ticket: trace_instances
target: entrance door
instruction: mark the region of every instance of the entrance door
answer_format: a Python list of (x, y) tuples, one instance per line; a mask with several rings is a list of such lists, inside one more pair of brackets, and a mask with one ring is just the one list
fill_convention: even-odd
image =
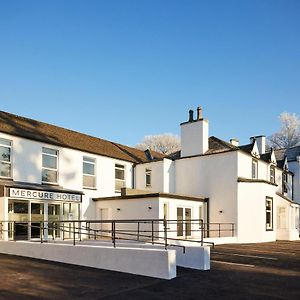
[(177, 236), (186, 238), (191, 236), (191, 208), (187, 208), (179, 207), (177, 209)]
[[(30, 237), (33, 238), (40, 238), (41, 231), (40, 229), (42, 220), (43, 222), (44, 220), (44, 204), (42, 203), (36, 203), (32, 202), (31, 205), (31, 225), (30, 227), (31, 233)], [(44, 224), (41, 225), (44, 226)]]
[(48, 228), (48, 235), (52, 237), (53, 239), (59, 237), (60, 237), (60, 230), (61, 224), (59, 223), (55, 223), (55, 221), (60, 221), (61, 204), (48, 204), (48, 219), (49, 223)]

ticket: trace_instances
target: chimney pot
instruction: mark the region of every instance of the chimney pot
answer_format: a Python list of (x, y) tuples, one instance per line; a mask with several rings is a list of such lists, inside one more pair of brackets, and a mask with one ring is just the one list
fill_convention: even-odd
[(194, 111), (193, 110), (189, 110), (189, 122), (193, 122), (194, 120)]
[(203, 119), (202, 110), (203, 109), (199, 106), (198, 108), (197, 106), (197, 120), (199, 120)]

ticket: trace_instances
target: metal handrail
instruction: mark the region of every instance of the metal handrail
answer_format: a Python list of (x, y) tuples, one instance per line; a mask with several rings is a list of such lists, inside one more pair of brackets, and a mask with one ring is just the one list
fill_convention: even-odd
[[(4, 232), (9, 232), (15, 241), (16, 237), (16, 224), (20, 225), (23, 224), (29, 228), (39, 228), (41, 243), (44, 242), (45, 231), (53, 230), (52, 239), (54, 240), (55, 233), (58, 232), (59, 237), (63, 239), (73, 239), (73, 243), (75, 246), (77, 240), (82, 240), (82, 236), (88, 239), (96, 239), (110, 236), (112, 242), (115, 248), (116, 246), (116, 240), (131, 240), (145, 243), (162, 244), (167, 248), (169, 246), (176, 246), (181, 247), (183, 246), (172, 243), (171, 245), (170, 241), (187, 241), (197, 243), (214, 245), (214, 243), (205, 241), (202, 239), (209, 236), (209, 232), (218, 232), (218, 236), (220, 237), (222, 232), (226, 232), (230, 231), (232, 236), (234, 236), (234, 223), (205, 223), (202, 219), (180, 220), (152, 219), (139, 219), (127, 220), (123, 219), (121, 220), (78, 220), (34, 221), (0, 221), (0, 239)], [(168, 234), (177, 232), (177, 230), (169, 228), (170, 225), (186, 224), (189, 223), (189, 232), (194, 233), (201, 232), (200, 240), (193, 239), (189, 238), (173, 237)], [(131, 229), (118, 228), (116, 227), (121, 224), (137, 225), (137, 230)], [(111, 224), (111, 229), (100, 228), (102, 229), (91, 228), (98, 224)], [(13, 225), (7, 231), (2, 224), (6, 222)], [(141, 227), (142, 224), (146, 224), (150, 227), (147, 229)], [(31, 223), (40, 223), (38, 226)], [(211, 228), (217, 226), (216, 230)], [(230, 225), (230, 228), (223, 228)]]

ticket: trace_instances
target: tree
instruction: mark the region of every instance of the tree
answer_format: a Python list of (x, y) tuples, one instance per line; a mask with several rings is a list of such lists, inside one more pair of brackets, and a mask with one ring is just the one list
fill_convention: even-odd
[(286, 112), (282, 112), (279, 117), (281, 125), (281, 126), (280, 130), (269, 137), (268, 138), (269, 143), (271, 147), (278, 148), (288, 148), (299, 145), (300, 143), (300, 120), (298, 116), (294, 113), (292, 114)]
[(143, 150), (149, 149), (155, 151), (162, 153), (167, 155), (177, 151), (180, 150), (180, 140), (179, 136), (173, 134), (165, 133), (166, 134), (151, 135), (145, 136), (140, 143), (136, 145), (136, 148)]

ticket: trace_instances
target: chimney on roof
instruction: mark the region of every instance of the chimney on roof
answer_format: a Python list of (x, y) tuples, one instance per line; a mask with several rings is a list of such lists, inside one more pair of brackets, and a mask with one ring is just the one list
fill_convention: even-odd
[(254, 143), (254, 141), (256, 141), (259, 153), (260, 154), (265, 154), (266, 150), (266, 136), (262, 135), (258, 136), (250, 137), (250, 143)]
[(197, 107), (197, 120), (199, 120), (203, 119), (202, 113), (202, 109), (199, 105), (199, 107)]
[(202, 112), (202, 108), (198, 106), (197, 111), (197, 118), (195, 121), (193, 118), (193, 110), (189, 110), (189, 121), (181, 123), (181, 157), (184, 157), (204, 154), (208, 149), (208, 120), (203, 119)]
[(189, 110), (189, 122), (193, 122), (194, 120), (194, 111), (193, 110)]
[(239, 140), (235, 138), (234, 138), (230, 139), (231, 146), (232, 145), (238, 147), (239, 145)]

